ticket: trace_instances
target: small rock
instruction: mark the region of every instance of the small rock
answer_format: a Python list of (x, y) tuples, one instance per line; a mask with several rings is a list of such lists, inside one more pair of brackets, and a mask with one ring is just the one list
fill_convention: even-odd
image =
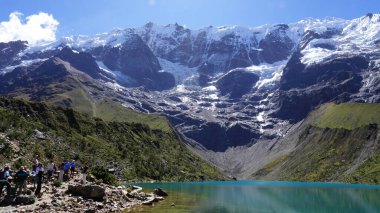
[(46, 139), (45, 135), (41, 132), (39, 130), (35, 129), (34, 131), (35, 135), (36, 138), (41, 139)]
[(94, 213), (97, 212), (93, 209), (86, 209), (85, 208), (84, 213)]
[(105, 206), (101, 203), (97, 203), (96, 205), (98, 209), (103, 209), (104, 207)]

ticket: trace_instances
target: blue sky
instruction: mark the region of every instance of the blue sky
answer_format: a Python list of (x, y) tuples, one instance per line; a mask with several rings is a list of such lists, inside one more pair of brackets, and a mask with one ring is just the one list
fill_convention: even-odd
[(287, 23), (297, 21), (306, 17), (321, 18), (328, 16), (338, 17), (348, 19), (357, 18), (369, 12), (380, 13), (380, 3), (376, 0), (262, 0), (0, 0), (0, 21), (5, 21), (9, 20), (9, 14), (15, 11), (23, 13), (25, 17), (42, 12), (50, 14), (59, 22), (57, 33), (58, 37), (74, 34), (91, 34), (108, 31), (115, 28), (138, 27), (150, 21), (160, 24), (179, 23), (195, 29), (211, 25), (215, 26), (228, 25), (256, 26), (268, 23)]

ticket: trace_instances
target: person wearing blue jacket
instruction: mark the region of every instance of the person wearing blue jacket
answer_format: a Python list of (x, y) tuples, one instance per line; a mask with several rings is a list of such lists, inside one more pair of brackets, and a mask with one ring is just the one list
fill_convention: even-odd
[(67, 160), (65, 160), (64, 165), (64, 180), (67, 181), (69, 180), (69, 174), (70, 166), (70, 162)]
[(71, 164), (70, 162), (70, 167), (71, 177), (74, 177), (75, 173), (75, 171), (76, 165), (75, 160), (72, 160)]

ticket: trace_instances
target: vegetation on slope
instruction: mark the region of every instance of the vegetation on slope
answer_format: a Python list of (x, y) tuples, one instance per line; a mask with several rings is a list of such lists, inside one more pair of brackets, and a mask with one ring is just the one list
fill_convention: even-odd
[(377, 153), (372, 156), (362, 164), (352, 173), (347, 177), (343, 180), (347, 182), (358, 183), (365, 183), (380, 184), (380, 152), (378, 149)]
[[(4, 98), (0, 98), (0, 150), (3, 154), (0, 158), (2, 164), (11, 162), (15, 166), (23, 164), (30, 166), (31, 162), (35, 155), (39, 155), (44, 163), (51, 159), (59, 163), (66, 159), (76, 159), (79, 163), (95, 166), (102, 165), (106, 166), (110, 164), (117, 165), (124, 177), (131, 179), (149, 179), (165, 181), (204, 180), (210, 179), (214, 180), (224, 178), (215, 168), (209, 165), (199, 157), (191, 152), (182, 144), (174, 133), (155, 129), (143, 124), (120, 122), (108, 122), (82, 114), (76, 112), (71, 109), (51, 107), (43, 103), (36, 103)], [(38, 136), (39, 132), (43, 133), (43, 138)]]
[(152, 129), (162, 130), (168, 132), (172, 131), (170, 124), (164, 116), (152, 114), (142, 114), (122, 106), (117, 97), (119, 95), (114, 91), (104, 86), (85, 73), (72, 67), (69, 63), (64, 61), (59, 58), (52, 58), (47, 61), (27, 71), (23, 68), (17, 69), (5, 75), (0, 78), (0, 95), (19, 98), (34, 101), (42, 101), (66, 108), (71, 108), (77, 111), (88, 115), (92, 117), (97, 117), (107, 121), (115, 121), (135, 123), (141, 123), (147, 125)]
[(302, 126), (298, 128), (298, 140), (289, 142), (295, 144), (295, 149), (285, 156), (282, 156), (267, 164), (253, 175), (253, 178), (264, 179), (273, 179), (303, 181), (343, 181), (357, 183), (376, 183), (380, 182), (380, 144), (379, 145), (380, 104), (358, 104), (348, 103), (346, 104), (326, 104), (310, 114)]
[(347, 129), (352, 130), (366, 125), (375, 124), (380, 124), (380, 104), (351, 103), (339, 104), (330, 103), (330, 104), (323, 105), (320, 109), (312, 113), (311, 116), (313, 121), (312, 125), (322, 128), (336, 128)]

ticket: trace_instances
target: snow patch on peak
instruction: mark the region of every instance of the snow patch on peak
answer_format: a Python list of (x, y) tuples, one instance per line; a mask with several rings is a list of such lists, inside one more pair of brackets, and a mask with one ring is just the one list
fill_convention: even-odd
[(311, 31), (315, 32), (319, 34), (323, 34), (325, 32), (330, 29), (335, 29), (340, 30), (347, 26), (348, 25), (350, 21), (343, 19), (331, 17), (327, 17), (323, 19), (320, 19), (308, 18), (292, 24), (290, 24), (292, 31), (296, 31), (302, 33), (309, 31)]
[(254, 35), (253, 31), (247, 28), (239, 26), (233, 25), (235, 26), (223, 26), (214, 28), (207, 28), (208, 36), (209, 39), (214, 40), (220, 40), (224, 37), (228, 35), (233, 35), (242, 39), (243, 40), (250, 40)]
[[(301, 60), (303, 63), (308, 64), (318, 63), (327, 59), (334, 55), (346, 55), (353, 54), (370, 53), (374, 51), (378, 51), (378, 48), (376, 48), (376, 43), (380, 38), (380, 14), (372, 14), (348, 21), (344, 21), (339, 19), (333, 19), (338, 20), (336, 23), (335, 29), (342, 28), (342, 32), (338, 35), (333, 36), (329, 39), (316, 39), (309, 43), (309, 45), (302, 51), (303, 57)], [(323, 48), (319, 45), (315, 45), (318, 43), (322, 43), (335, 46), (333, 51), (328, 48)]]
[(259, 75), (260, 79), (259, 80), (256, 84), (256, 88), (260, 89), (265, 88), (273, 88), (277, 82), (279, 82), (280, 79), (282, 75), (282, 71), (285, 66), (287, 62), (287, 60), (282, 61), (272, 64), (265, 64), (265, 63), (258, 65), (254, 65), (246, 68), (247, 71), (253, 72), (258, 75)]
[(169, 24), (164, 26), (150, 22), (148, 23), (142, 27), (138, 28), (135, 29), (136, 33), (144, 33), (148, 32), (165, 36), (172, 36), (178, 34), (178, 32), (189, 30), (185, 27), (187, 26), (176, 24), (178, 23), (173, 24)]

